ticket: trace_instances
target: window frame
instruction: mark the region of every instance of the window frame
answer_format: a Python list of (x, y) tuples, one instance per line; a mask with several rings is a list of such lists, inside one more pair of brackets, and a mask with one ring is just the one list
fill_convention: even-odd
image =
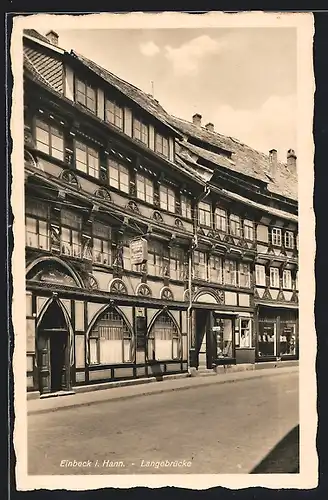
[[(161, 209), (167, 211), (171, 213), (175, 213), (176, 195), (174, 189), (164, 184), (160, 184), (159, 189), (159, 205)], [(169, 205), (170, 196), (172, 200), (173, 198), (173, 204)], [(165, 203), (164, 201), (163, 203), (163, 199), (162, 194), (166, 199)], [(169, 208), (172, 207), (172, 210)]]
[[(229, 216), (229, 233), (231, 236), (240, 238), (241, 236), (241, 219), (239, 215), (231, 213)], [(232, 228), (236, 228), (233, 230), (232, 229)], [(233, 231), (235, 231), (236, 229), (236, 232)]]
[[(62, 208), (60, 216), (60, 254), (80, 259), (82, 258), (82, 217), (76, 214), (73, 210), (66, 208)], [(74, 216), (77, 221), (76, 225), (80, 227), (74, 227), (67, 222), (63, 222), (63, 212)], [(63, 229), (69, 233), (69, 241), (63, 240)], [(66, 253), (63, 249), (63, 243), (69, 244), (70, 248), (70, 252)], [(75, 245), (78, 249), (78, 255), (75, 255)], [(78, 243), (74, 242), (74, 236), (77, 236)]]
[[(270, 267), (270, 288), (280, 289), (280, 269), (276, 267)], [(273, 272), (274, 271), (276, 272)]]
[(239, 263), (238, 278), (238, 285), (241, 287), (246, 288), (250, 288), (251, 286), (251, 274), (250, 263), (241, 262)]
[[(110, 124), (119, 129), (119, 130), (123, 130), (124, 128), (124, 108), (114, 100), (110, 99), (109, 98), (105, 96), (104, 109), (105, 122)], [(108, 104), (111, 104), (113, 107), (113, 112), (109, 109)], [(108, 115), (112, 115), (113, 116), (113, 120), (108, 119)], [(119, 112), (121, 113), (117, 114), (117, 110), (121, 111)], [(119, 124), (117, 122), (118, 120)]]
[[(171, 247), (169, 253), (169, 270), (170, 278), (174, 280), (181, 281), (183, 281), (184, 277), (185, 254), (185, 250), (183, 248), (179, 247)], [(176, 273), (175, 277), (172, 272), (172, 271)], [(176, 252), (176, 255), (173, 254)], [(175, 264), (174, 266), (171, 264)]]
[(181, 216), (187, 219), (191, 219), (192, 217), (192, 206), (191, 201), (187, 196), (182, 194), (180, 198), (180, 202)]
[[(47, 204), (40, 201), (36, 200), (29, 199), (26, 204), (25, 211), (25, 243), (26, 247), (49, 251), (50, 249), (50, 208)], [(28, 244), (28, 228), (27, 219), (33, 220), (35, 223), (35, 233), (31, 233), (36, 237), (37, 242), (37, 246), (32, 245)], [(29, 203), (39, 204), (42, 208), (42, 214), (45, 213), (46, 215), (35, 214), (32, 213), (32, 209), (29, 213)], [(45, 224), (46, 234), (42, 235), (40, 232), (40, 222)], [(42, 237), (46, 239), (47, 244), (45, 248), (39, 244)]]
[[(227, 212), (224, 208), (218, 207), (216, 207), (215, 210), (214, 214), (215, 228), (217, 230), (226, 233), (228, 224)], [(224, 221), (224, 224), (222, 224), (222, 221)], [(217, 222), (219, 221), (220, 223)]]
[[(292, 231), (286, 230), (284, 234), (284, 245), (286, 249), (291, 249), (292, 251), (295, 247), (295, 239), (294, 232)], [(288, 240), (288, 245), (287, 243)]]
[[(266, 286), (266, 273), (265, 266), (260, 264), (255, 264), (255, 284), (258, 286)], [(263, 282), (261, 279), (257, 279), (262, 275), (262, 270), (263, 272)], [(261, 271), (260, 269), (261, 267)]]
[[(144, 120), (137, 116), (133, 116), (132, 123), (132, 135), (134, 139), (140, 142), (146, 146), (149, 147), (149, 126)], [(139, 128), (136, 127), (136, 124), (139, 124)], [(136, 134), (136, 130), (138, 130), (139, 134)]]
[[(193, 255), (193, 262), (192, 271), (193, 279), (204, 281), (208, 281), (208, 275), (207, 256), (206, 252), (200, 251), (202, 250), (194, 250)], [(201, 277), (199, 270), (201, 269), (205, 270), (204, 271), (203, 275)]]
[[(95, 114), (97, 113), (97, 91), (95, 87), (93, 85), (89, 84), (87, 80), (83, 80), (77, 77), (75, 77), (75, 78), (74, 101), (79, 104), (81, 105), (90, 111)], [(94, 99), (90, 99), (88, 95), (88, 89), (91, 89), (93, 93), (94, 97)], [(78, 98), (78, 94), (84, 95), (85, 98), (83, 103)], [(89, 107), (88, 104), (88, 100), (90, 100), (94, 102), (94, 108)], [(84, 92), (81, 92), (78, 88), (79, 84), (84, 86)]]
[[(213, 224), (213, 218), (212, 205), (213, 204), (202, 201), (203, 202), (199, 202), (197, 207), (198, 223), (199, 226), (209, 227), (212, 228)], [(208, 216), (207, 218), (206, 213), (208, 215), (209, 213), (209, 223), (207, 223)], [(207, 209), (204, 207), (209, 207), (209, 210), (205, 210)], [(201, 219), (205, 219), (203, 223)]]
[[(137, 172), (135, 177), (136, 189), (136, 197), (141, 200), (152, 205), (154, 204), (154, 184), (152, 180), (148, 177), (138, 172)], [(138, 194), (142, 192), (138, 187), (138, 182), (143, 184), (143, 197)], [(147, 192), (147, 185), (152, 188), (151, 189), (151, 197)]]
[[(148, 248), (147, 273), (151, 276), (168, 277), (170, 268), (170, 256), (168, 247), (165, 246), (163, 242), (156, 240), (149, 241)], [(151, 259), (154, 262), (150, 263)]]
[[(76, 170), (96, 179), (99, 179), (100, 175), (100, 158), (99, 151), (95, 148), (85, 143), (79, 139), (74, 139), (74, 148), (75, 168)], [(82, 148), (78, 148), (78, 144), (85, 148), (85, 157), (86, 163), (82, 163), (84, 162), (77, 159), (77, 150), (82, 151), (84, 150)], [(90, 157), (91, 157), (97, 160), (97, 164), (95, 169), (90, 162)], [(78, 164), (85, 165), (86, 169), (84, 170), (78, 167)], [(91, 152), (96, 153), (96, 156), (90, 153)], [(96, 175), (90, 173), (95, 171)]]
[(155, 152), (168, 159), (169, 157), (169, 141), (168, 137), (165, 136), (155, 130)]
[(244, 239), (246, 239), (248, 241), (254, 241), (255, 228), (254, 227), (254, 222), (248, 219), (245, 219), (243, 225), (243, 231)]
[[(100, 264), (109, 267), (112, 265), (112, 258), (113, 258), (111, 245), (112, 239), (112, 228), (101, 221), (93, 221), (92, 228), (92, 260), (95, 265)], [(95, 256), (95, 241), (100, 241), (100, 250), (97, 250), (101, 258), (100, 262)], [(97, 226), (100, 228), (106, 228), (109, 237), (107, 240), (105, 234), (105, 230), (102, 236), (100, 232), (95, 230)], [(107, 242), (108, 246), (107, 253), (104, 249), (104, 242)], [(104, 255), (107, 255), (108, 261), (104, 263)]]
[[(109, 186), (122, 192), (129, 194), (130, 192), (130, 178), (131, 180), (130, 170), (128, 166), (122, 163), (111, 157), (108, 157), (107, 160), (108, 178), (108, 182)], [(113, 180), (115, 180), (111, 174), (113, 169), (117, 171), (117, 186), (113, 184)], [(123, 173), (127, 178), (127, 184), (123, 183), (121, 179)], [(126, 190), (121, 188), (126, 186)]]
[[(166, 361), (172, 360), (176, 361), (182, 359), (182, 337), (175, 323), (171, 317), (167, 313), (163, 312), (156, 317), (154, 322), (151, 327), (151, 328), (147, 337), (147, 359), (151, 361)], [(157, 322), (163, 318), (167, 318), (163, 325), (168, 324), (171, 326), (170, 331), (173, 332), (169, 340), (171, 343), (171, 358), (156, 358), (156, 337), (154, 328)], [(174, 356), (174, 341), (176, 341), (177, 347), (177, 356)], [(166, 330), (162, 325), (161, 330)], [(150, 357), (150, 350), (153, 353)]]
[(272, 227), (270, 231), (271, 239), (271, 244), (274, 246), (281, 247), (282, 245), (282, 228)]
[[(42, 120), (40, 117), (36, 117), (35, 121), (34, 132), (36, 147), (38, 150), (48, 155), (61, 161), (64, 161), (65, 153), (65, 142), (64, 131), (59, 127), (54, 125), (47, 121)], [(38, 134), (38, 130), (42, 130), (47, 133), (48, 143), (43, 142), (37, 138)], [(58, 147), (53, 147), (53, 137), (56, 137), (60, 139), (62, 143), (62, 150), (57, 148)], [(38, 144), (42, 144), (48, 147), (40, 150)], [(52, 151), (60, 152), (60, 155), (54, 155)], [(58, 134), (53, 134), (54, 131), (58, 132)], [(47, 151), (44, 150), (47, 149)]]
[[(291, 270), (287, 269), (284, 269), (283, 272), (282, 280), (283, 282), (283, 289), (286, 290), (292, 290), (292, 274)], [(286, 281), (286, 276), (289, 276), (289, 279), (287, 280)], [(287, 286), (288, 285), (290, 286)]]
[[(222, 284), (224, 283), (223, 272), (224, 265), (223, 264), (223, 258), (220, 256), (211, 254), (209, 257), (208, 262), (208, 278), (210, 282), (215, 283)], [(214, 264), (219, 263), (218, 267)]]
[(235, 260), (229, 259), (225, 259), (224, 262), (224, 271), (223, 269), (224, 283), (225, 285), (234, 286), (238, 287), (238, 276), (237, 261)]

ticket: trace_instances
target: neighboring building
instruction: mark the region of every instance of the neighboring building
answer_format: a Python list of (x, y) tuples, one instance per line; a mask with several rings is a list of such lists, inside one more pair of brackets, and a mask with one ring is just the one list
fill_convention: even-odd
[[(155, 99), (73, 51), (69, 53), (59, 48), (57, 35), (53, 31), (44, 37), (33, 30), (24, 31), (24, 114), (27, 326), (27, 388), (44, 394), (67, 390), (79, 385), (173, 373), (186, 372), (190, 366), (211, 368), (214, 364), (252, 361), (256, 358), (274, 359), (282, 354), (296, 357), (297, 335), (296, 248), (297, 200), (283, 189), (292, 188), (296, 172), (286, 180), (286, 188), (265, 175), (267, 157), (239, 145), (232, 150), (232, 140), (218, 146), (222, 136), (169, 116)], [(270, 168), (287, 177), (287, 167), (277, 164), (274, 157)], [(252, 165), (246, 171), (240, 160), (242, 147), (245, 161)]]

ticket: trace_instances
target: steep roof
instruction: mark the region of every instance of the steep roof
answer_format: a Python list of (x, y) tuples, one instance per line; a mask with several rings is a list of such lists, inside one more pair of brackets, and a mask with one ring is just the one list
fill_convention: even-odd
[(176, 135), (180, 136), (180, 133), (176, 131), (175, 127), (172, 127), (170, 121), (170, 117), (158, 101), (138, 88), (115, 75), (89, 59), (75, 51), (71, 50), (70, 54), (112, 86), (128, 97), (146, 111), (163, 123), (165, 126), (170, 128)]
[(40, 33), (33, 29), (24, 29), (23, 31), (23, 35), (26, 35), (31, 37), (36, 38), (46, 43), (50, 43), (49, 42), (48, 38), (40, 34)]
[(191, 123), (176, 117), (171, 116), (171, 124), (184, 134), (191, 137), (196, 138), (210, 145), (213, 145), (232, 153), (231, 158), (225, 156), (191, 144), (184, 141), (181, 145), (200, 157), (220, 166), (228, 168), (234, 171), (259, 180), (266, 182), (270, 192), (284, 196), (293, 200), (297, 200), (297, 173), (288, 168), (286, 164), (277, 161), (276, 177), (273, 179), (270, 174), (270, 169), (269, 156), (250, 147), (244, 144), (235, 138), (224, 136), (216, 132), (212, 132), (203, 127), (199, 127)]

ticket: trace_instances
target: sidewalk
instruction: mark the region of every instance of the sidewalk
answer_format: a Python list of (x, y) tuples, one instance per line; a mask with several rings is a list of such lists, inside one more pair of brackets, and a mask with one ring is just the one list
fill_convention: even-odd
[(288, 365), (290, 366), (269, 367), (262, 369), (247, 370), (230, 373), (219, 374), (208, 377), (189, 377), (179, 378), (150, 383), (105, 389), (66, 395), (65, 396), (42, 399), (32, 399), (27, 401), (27, 415), (44, 413), (90, 405), (110, 401), (130, 399), (130, 398), (173, 391), (185, 390), (217, 384), (228, 383), (258, 378), (260, 377), (284, 374), (298, 371), (298, 365)]

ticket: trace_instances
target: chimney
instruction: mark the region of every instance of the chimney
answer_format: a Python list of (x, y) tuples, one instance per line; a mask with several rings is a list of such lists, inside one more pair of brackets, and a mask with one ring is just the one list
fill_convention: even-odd
[(270, 171), (270, 176), (274, 179), (276, 175), (277, 161), (277, 150), (275, 149), (273, 149), (269, 151), (269, 155)]
[(45, 35), (49, 42), (54, 45), (57, 46), (58, 46), (58, 43), (59, 37), (57, 33), (55, 31), (51, 30)]
[(296, 170), (296, 163), (297, 157), (294, 150), (293, 149), (289, 149), (287, 153), (287, 167), (291, 170)]
[(205, 127), (208, 131), (213, 132), (214, 132), (214, 124), (209, 122), (209, 123), (206, 124)]
[(199, 127), (201, 127), (201, 123), (202, 117), (200, 114), (196, 113), (197, 114), (194, 114), (192, 118), (193, 122), (193, 124)]

